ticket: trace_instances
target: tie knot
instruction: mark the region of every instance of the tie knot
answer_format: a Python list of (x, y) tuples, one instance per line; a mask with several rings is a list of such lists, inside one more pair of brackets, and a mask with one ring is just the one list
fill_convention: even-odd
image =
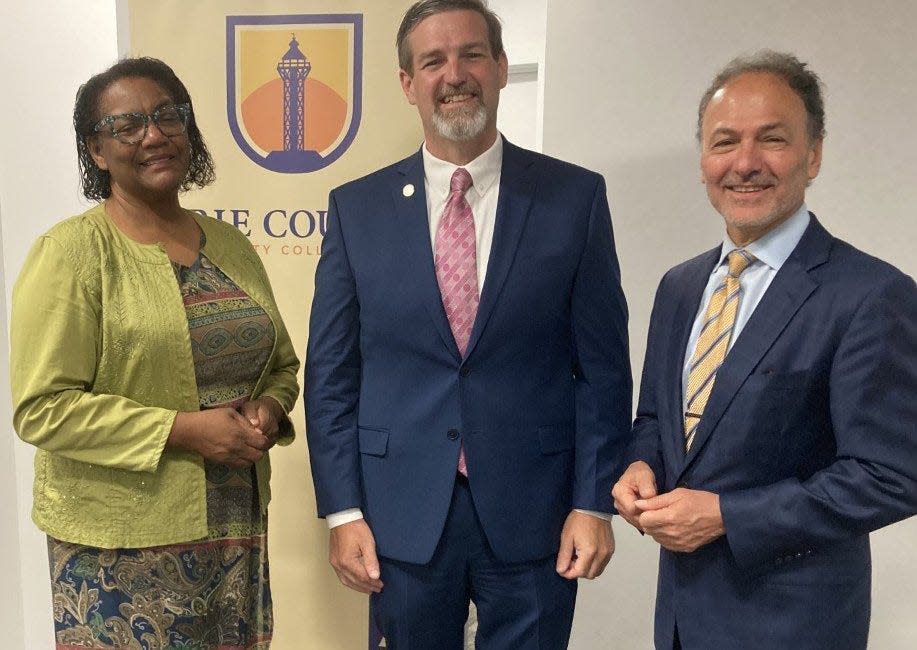
[(456, 169), (451, 178), (450, 187), (450, 192), (459, 192), (464, 194), (473, 183), (471, 175), (466, 169), (460, 167)]
[(729, 253), (727, 257), (728, 271), (728, 275), (737, 278), (751, 264), (755, 261), (755, 257), (743, 249), (735, 249)]

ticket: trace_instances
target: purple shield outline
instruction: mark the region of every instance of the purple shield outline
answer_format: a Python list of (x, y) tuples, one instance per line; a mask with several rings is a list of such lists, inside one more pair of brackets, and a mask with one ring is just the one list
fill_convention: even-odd
[[(250, 159), (260, 166), (275, 172), (284, 173), (308, 173), (323, 169), (337, 160), (352, 144), (360, 125), (362, 108), (363, 18), (363, 14), (301, 14), (299, 15), (254, 15), (226, 16), (227, 86), (227, 115), (231, 133), (238, 146)], [(236, 97), (235, 76), (236, 46), (235, 31), (237, 26), (257, 25), (340, 24), (352, 22), (354, 29), (354, 51), (352, 117), (348, 130), (338, 146), (325, 157), (313, 160), (304, 168), (289, 168), (280, 161), (269, 160), (253, 149), (245, 139), (236, 118), (235, 103)]]

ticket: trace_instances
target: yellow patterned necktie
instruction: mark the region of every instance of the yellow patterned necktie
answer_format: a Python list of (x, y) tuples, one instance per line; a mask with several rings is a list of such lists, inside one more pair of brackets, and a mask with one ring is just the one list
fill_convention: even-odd
[(712, 389), (717, 371), (725, 358), (735, 324), (742, 292), (739, 276), (756, 258), (745, 250), (737, 249), (730, 252), (727, 257), (728, 270), (727, 275), (712, 294), (705, 313), (704, 322), (691, 362), (686, 390), (686, 411), (684, 419), (685, 451), (689, 451)]

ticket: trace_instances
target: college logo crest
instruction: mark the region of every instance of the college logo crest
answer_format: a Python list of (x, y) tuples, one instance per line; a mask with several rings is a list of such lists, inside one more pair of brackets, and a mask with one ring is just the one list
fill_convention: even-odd
[(361, 119), (362, 61), (362, 14), (322, 14), (318, 15), (252, 16), (227, 16), (227, 109), (230, 129), (237, 144), (250, 159), (264, 168), (280, 173), (303, 173), (316, 171), (333, 163), (347, 150), (355, 138)]

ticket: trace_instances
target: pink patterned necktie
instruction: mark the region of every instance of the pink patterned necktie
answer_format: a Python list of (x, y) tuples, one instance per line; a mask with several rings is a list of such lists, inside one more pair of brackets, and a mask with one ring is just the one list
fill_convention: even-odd
[[(464, 358), (479, 304), (477, 276), (475, 227), (472, 210), (464, 195), (472, 183), (471, 175), (463, 168), (457, 168), (451, 177), (450, 191), (436, 235), (434, 250), (434, 261), (436, 273), (446, 315), (460, 353)], [(467, 477), (464, 449), (462, 445), (458, 462), (458, 471)]]

